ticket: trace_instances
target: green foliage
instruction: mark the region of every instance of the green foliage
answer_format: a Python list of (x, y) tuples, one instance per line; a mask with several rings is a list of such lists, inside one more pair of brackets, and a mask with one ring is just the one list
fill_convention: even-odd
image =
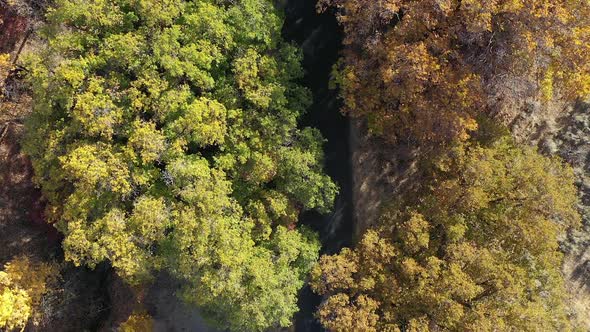
[(34, 95), (34, 112), (29, 121), (25, 148), (33, 162), (36, 178), (49, 202), (48, 217), (65, 235), (63, 246), (67, 260), (92, 266), (108, 260), (120, 275), (134, 285), (150, 279), (155, 270), (165, 269), (187, 282), (182, 297), (203, 307), (206, 315), (220, 327), (238, 330), (260, 330), (275, 326), (288, 326), (296, 307), (296, 295), (319, 250), (318, 240), (311, 232), (294, 227), (300, 211), (312, 209), (327, 212), (338, 189), (322, 171), (322, 137), (316, 129), (297, 129), (297, 121), (310, 102), (310, 93), (296, 83), (302, 75), (299, 50), (280, 40), (282, 20), (271, 0), (220, 1), (216, 0), (183, 1), (125, 0), (108, 1), (58, 0), (47, 16), (48, 25), (40, 32), (48, 47), (28, 58), (29, 77)]
[(516, 147), (509, 138), (502, 138), (483, 146), (473, 143), (460, 144), (433, 161), (428, 187), (420, 197), (394, 203), (384, 211), (378, 226), (366, 232), (354, 250), (344, 249), (337, 255), (322, 257), (312, 272), (312, 287), (318, 293), (327, 297), (317, 314), (326, 328), (335, 331), (512, 331), (564, 331), (572, 329), (565, 306), (565, 291), (560, 270), (562, 256), (558, 249), (557, 239), (567, 228), (578, 224), (573, 171), (558, 160), (544, 157), (531, 149)]

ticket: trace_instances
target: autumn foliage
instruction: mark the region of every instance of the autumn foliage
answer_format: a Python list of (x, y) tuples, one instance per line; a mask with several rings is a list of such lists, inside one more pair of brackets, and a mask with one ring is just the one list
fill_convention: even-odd
[(453, 0), (322, 0), (317, 7), (322, 10), (335, 5), (345, 36), (345, 47), (341, 62), (336, 68), (335, 81), (339, 85), (345, 104), (344, 111), (350, 115), (367, 117), (374, 132), (381, 133), (391, 140), (417, 141), (421, 143), (436, 144), (447, 143), (455, 139), (465, 139), (477, 126), (475, 119), (478, 114), (483, 113), (500, 117), (509, 112), (523, 112), (533, 104), (546, 102), (552, 99), (570, 100), (590, 94), (590, 5), (587, 1), (549, 0), (538, 1), (520, 0), (477, 1)]
[[(234, 331), (262, 331), (289, 328), (298, 309), (298, 294), (307, 281), (322, 300), (315, 317), (330, 331), (570, 331), (576, 327), (568, 315), (558, 239), (579, 221), (573, 171), (559, 159), (540, 155), (535, 149), (518, 145), (498, 122), (508, 122), (508, 113), (527, 117), (530, 109), (558, 101), (567, 103), (590, 95), (590, 4), (589, 0), (318, 0), (318, 11), (334, 10), (345, 35), (342, 57), (334, 66), (332, 83), (339, 87), (345, 114), (367, 120), (370, 130), (390, 143), (417, 147), (411, 191), (389, 199), (377, 223), (361, 235), (354, 246), (320, 258), (319, 234), (297, 223), (303, 212), (329, 213), (339, 188), (324, 172), (323, 137), (318, 129), (299, 126), (311, 102), (311, 92), (300, 84), (306, 76), (301, 65), (303, 52), (282, 37), (283, 16), (275, 0), (54, 0), (39, 31), (27, 30), (36, 45), (14, 58), (0, 52), (0, 86), (4, 108), (29, 112), (22, 147), (30, 158), (47, 207), (43, 216), (63, 234), (62, 248), (65, 260), (91, 269), (105, 263), (128, 284), (142, 288), (163, 273), (180, 282), (178, 297), (197, 307), (206, 321), (217, 328)], [(0, 329), (24, 328), (57, 272), (55, 268), (18, 256), (0, 271)], [(136, 310), (118, 328), (123, 331), (148, 331), (157, 323), (146, 311)], [(5, 19), (6, 35), (17, 36), (24, 20)], [(25, 77), (26, 84), (11, 86), (8, 78)], [(13, 41), (1, 41), (1, 47), (15, 48)]]
[(421, 197), (395, 201), (384, 212), (378, 226), (367, 231), (354, 249), (345, 248), (337, 255), (323, 256), (312, 272), (312, 289), (326, 297), (317, 314), (323, 325), (331, 331), (564, 331), (572, 329), (567, 314), (563, 281), (560, 271), (561, 259), (557, 239), (569, 227), (580, 223), (576, 208), (576, 190), (573, 184), (573, 171), (559, 161), (541, 156), (531, 149), (515, 147), (509, 139), (502, 139), (488, 146), (473, 144), (458, 146), (432, 164), (432, 177)]
[(317, 5), (320, 11), (334, 6), (344, 31), (344, 52), (334, 71), (334, 81), (340, 88), (346, 114), (367, 119), (371, 130), (392, 142), (441, 147), (435, 157), (428, 154), (421, 164), (419, 192), (396, 198), (383, 212), (378, 224), (365, 232), (353, 249), (345, 248), (339, 254), (323, 256), (312, 272), (312, 288), (325, 298), (316, 315), (329, 331), (566, 331), (574, 328), (568, 317), (558, 241), (568, 228), (579, 224), (573, 172), (558, 160), (541, 156), (534, 149), (519, 147), (488, 119), (502, 120), (506, 113), (528, 114), (531, 104), (542, 105), (557, 100), (569, 102), (590, 95), (590, 3), (583, 1), (538, 1), (516, 0), (496, 1), (426, 0), (324, 0)]
[(48, 289), (48, 285), (55, 281), (59, 272), (57, 266), (50, 264), (33, 262), (27, 257), (16, 257), (6, 264), (0, 274), (0, 328), (8, 330), (19, 329), (23, 329), (39, 305), (43, 295)]

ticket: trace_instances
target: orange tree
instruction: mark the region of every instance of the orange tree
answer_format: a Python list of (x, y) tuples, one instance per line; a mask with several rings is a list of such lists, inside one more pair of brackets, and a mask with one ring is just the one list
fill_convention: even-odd
[(568, 226), (579, 224), (572, 170), (557, 160), (543, 157), (531, 149), (519, 148), (505, 138), (486, 146), (469, 143), (454, 148), (433, 162), (429, 185), (417, 199), (395, 202), (383, 212), (379, 226), (367, 231), (354, 249), (345, 248), (339, 254), (321, 257), (319, 264), (312, 270), (312, 288), (326, 298), (317, 313), (321, 323), (331, 331), (561, 331), (571, 329), (564, 304), (565, 294), (560, 268), (562, 255), (559, 251), (557, 238)]
[(392, 140), (415, 140), (421, 143), (437, 144), (456, 139), (465, 139), (477, 126), (475, 115), (482, 112), (498, 114), (521, 111), (527, 105), (523, 102), (541, 103), (551, 100), (571, 100), (590, 93), (590, 5), (587, 1), (549, 0), (536, 1), (524, 0), (497, 0), (491, 1), (459, 0), (321, 0), (318, 6), (321, 11), (334, 5), (345, 34), (345, 49), (335, 77), (345, 102), (344, 111), (352, 116), (367, 116), (372, 129)]

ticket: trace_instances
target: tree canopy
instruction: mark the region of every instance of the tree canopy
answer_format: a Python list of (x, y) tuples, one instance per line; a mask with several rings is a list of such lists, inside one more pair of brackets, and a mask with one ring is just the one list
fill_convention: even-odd
[(568, 101), (590, 94), (590, 5), (587, 1), (549, 0), (536, 1), (522, 0), (479, 1), (475, 0), (386, 0), (380, 1), (358, 0), (321, 0), (318, 5), (320, 11), (331, 5), (337, 7), (340, 22), (344, 29), (344, 53), (335, 75), (348, 114), (368, 117), (372, 129), (392, 140), (408, 140), (431, 144), (447, 143), (455, 139), (465, 139), (477, 128), (476, 115), (482, 113), (501, 117), (514, 112), (521, 114), (534, 105), (556, 99)]
[(506, 137), (488, 145), (467, 143), (457, 146), (432, 162), (432, 172), (424, 193), (416, 198), (394, 201), (383, 213), (379, 225), (367, 231), (353, 250), (345, 248), (339, 254), (322, 257), (312, 272), (312, 289), (326, 297), (317, 314), (323, 325), (331, 331), (564, 331), (572, 329), (567, 313), (564, 284), (560, 269), (562, 256), (558, 247), (558, 238), (567, 227), (579, 224), (576, 206), (577, 199), (572, 169), (556, 159), (543, 157), (530, 148), (518, 148)]
[(43, 295), (47, 290), (47, 285), (54, 282), (59, 272), (56, 266), (49, 264), (32, 262), (28, 257), (16, 257), (6, 264), (3, 271), (0, 271), (0, 327), (9, 331), (16, 329), (24, 329), (30, 318), (34, 315), (36, 308), (40, 303)]
[(57, 0), (46, 16), (48, 23), (40, 33), (47, 47), (27, 59), (35, 109), (28, 123), (25, 151), (31, 156), (37, 180), (48, 201), (47, 216), (65, 236), (63, 243), (66, 259), (92, 267), (108, 260), (120, 276), (134, 285), (151, 279), (154, 271), (165, 270), (187, 282), (182, 297), (201, 306), (207, 317), (222, 328), (253, 331), (275, 326), (289, 326), (292, 314), (297, 311), (296, 295), (318, 254), (319, 244), (315, 233), (295, 226), (301, 210), (329, 211), (338, 188), (322, 171), (322, 136), (313, 128), (298, 129), (297, 122), (310, 102), (310, 93), (297, 82), (302, 76), (300, 50), (281, 40), (282, 17), (270, 0), (221, 1), (143, 0)]

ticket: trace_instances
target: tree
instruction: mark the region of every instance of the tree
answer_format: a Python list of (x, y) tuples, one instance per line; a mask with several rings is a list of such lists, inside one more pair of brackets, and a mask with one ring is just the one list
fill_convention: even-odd
[(43, 263), (36, 263), (32, 262), (26, 257), (16, 257), (4, 266), (4, 270), (0, 272), (0, 327), (7, 330), (12, 330), (18, 328), (23, 329), (35, 311), (35, 307), (39, 305), (42, 296), (47, 290), (47, 285), (54, 281), (58, 273), (57, 269), (54, 265)]
[(119, 328), (122, 332), (134, 332), (149, 331), (153, 331), (153, 326), (154, 324), (153, 319), (147, 312), (138, 310), (134, 310), (127, 320), (120, 325)]
[(516, 147), (508, 137), (489, 144), (463, 143), (433, 161), (427, 188), (418, 198), (394, 201), (383, 213), (379, 225), (367, 231), (354, 249), (345, 248), (339, 254), (323, 256), (312, 272), (312, 288), (326, 299), (317, 312), (319, 319), (326, 328), (333, 331), (505, 331), (557, 331), (572, 330), (565, 306), (566, 295), (560, 268), (562, 256), (558, 248), (558, 238), (567, 227), (579, 225), (579, 217), (577, 213), (573, 171), (556, 159), (543, 157), (531, 149)]
[(271, 0), (222, 1), (218, 0), (114, 1), (58, 0), (47, 16), (48, 25), (40, 32), (48, 47), (29, 56), (26, 64), (34, 99), (34, 111), (27, 124), (28, 135), (24, 145), (34, 167), (36, 179), (49, 203), (46, 216), (64, 235), (65, 257), (76, 264), (92, 266), (107, 260), (128, 283), (140, 284), (152, 279), (154, 271), (165, 269), (186, 282), (183, 298), (202, 307), (206, 315), (220, 327), (238, 330), (260, 330), (275, 326), (288, 326), (296, 308), (296, 295), (320, 248), (315, 234), (295, 226), (300, 211), (313, 209), (328, 212), (338, 189), (322, 171), (322, 138), (317, 130), (297, 127), (298, 120), (310, 103), (309, 91), (297, 84), (302, 75), (300, 50), (280, 40), (282, 19)]
[(0, 81), (2, 85), (0, 87), (4, 88), (4, 83), (7, 76), (12, 66), (10, 60), (10, 55), (8, 54), (0, 54)]
[(537, 104), (545, 105), (552, 100), (571, 101), (590, 94), (590, 21), (590, 4), (585, 1), (554, 1), (502, 0), (498, 1), (424, 0), (417, 1), (401, 0), (370, 1), (366, 0), (321, 0), (318, 5), (319, 11), (335, 5), (345, 36), (343, 57), (336, 71), (335, 80), (341, 89), (345, 112), (353, 116), (367, 117), (373, 131), (393, 140), (417, 141), (422, 144), (447, 144), (455, 139), (465, 139), (477, 128), (476, 117), (481, 114), (512, 118)]

